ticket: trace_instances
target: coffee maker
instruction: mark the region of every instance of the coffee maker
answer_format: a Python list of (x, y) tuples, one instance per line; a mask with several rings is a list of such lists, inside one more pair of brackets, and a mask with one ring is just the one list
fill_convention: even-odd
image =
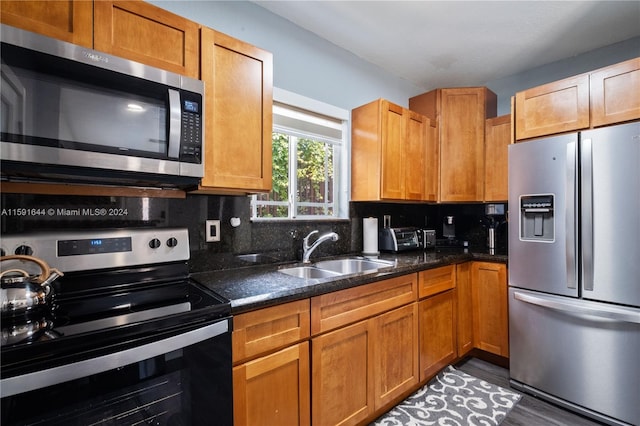
[(451, 242), (451, 241), (455, 240), (455, 220), (454, 216), (445, 216), (443, 222), (443, 237), (447, 239), (447, 240)]
[(498, 218), (505, 215), (505, 204), (486, 204), (485, 207), (486, 222), (487, 234), (487, 247), (489, 250), (490, 254), (494, 254), (495, 252), (497, 240), (497, 227), (505, 222)]

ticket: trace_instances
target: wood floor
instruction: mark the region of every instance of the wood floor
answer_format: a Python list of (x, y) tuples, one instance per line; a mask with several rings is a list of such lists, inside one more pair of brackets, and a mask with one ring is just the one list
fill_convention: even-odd
[(504, 388), (510, 389), (523, 395), (519, 402), (510, 412), (501, 425), (508, 426), (518, 425), (527, 426), (595, 426), (601, 424), (584, 417), (551, 404), (530, 395), (522, 393), (510, 387), (508, 370), (476, 358), (467, 358), (456, 364), (456, 368), (466, 373)]

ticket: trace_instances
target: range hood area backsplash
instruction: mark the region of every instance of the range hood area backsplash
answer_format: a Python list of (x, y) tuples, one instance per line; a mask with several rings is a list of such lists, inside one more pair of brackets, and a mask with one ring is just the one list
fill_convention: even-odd
[[(189, 263), (192, 272), (247, 266), (261, 260), (240, 260), (239, 254), (261, 253), (265, 262), (301, 260), (302, 239), (311, 231), (317, 229), (320, 233), (335, 231), (342, 237), (337, 242), (321, 245), (313, 257), (362, 252), (362, 218), (377, 216), (382, 227), (384, 215), (390, 215), (393, 227), (411, 226), (426, 229), (435, 229), (438, 240), (442, 237), (442, 224), (445, 216), (454, 216), (456, 221), (456, 238), (461, 241), (468, 241), (471, 248), (485, 249), (487, 236), (484, 204), (460, 204), (446, 205), (351, 202), (348, 220), (262, 221), (250, 222), (250, 198), (242, 196), (217, 196), (187, 195), (185, 199), (63, 196), (3, 193), (2, 198), (1, 234), (19, 233), (31, 230), (87, 229), (134, 227), (185, 227), (189, 229), (191, 259)], [(205, 242), (205, 221), (209, 219), (220, 219), (221, 241), (212, 243)], [(506, 253), (506, 226), (500, 225), (497, 230), (497, 252)], [(240, 218), (240, 226), (231, 226), (231, 218)]]

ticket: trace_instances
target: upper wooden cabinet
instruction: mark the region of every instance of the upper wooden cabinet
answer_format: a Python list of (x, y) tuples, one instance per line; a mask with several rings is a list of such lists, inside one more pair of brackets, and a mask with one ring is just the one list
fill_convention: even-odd
[(202, 28), (201, 34), (202, 44), (202, 79), (205, 83), (205, 152), (204, 159), (205, 173), (198, 191), (204, 193), (240, 193), (270, 191), (272, 183), (272, 131), (273, 65), (272, 54), (251, 45), (208, 28)]
[(0, 1), (2, 23), (10, 25), (71, 43), (76, 44), (194, 78), (199, 79), (199, 24), (174, 14), (144, 1), (112, 1), (106, 0), (94, 1), (84, 0), (56, 1)]
[(594, 71), (590, 75), (591, 117), (591, 126), (595, 127), (633, 120), (640, 118), (640, 57)]
[(46, 0), (42, 1), (2, 0), (0, 4), (0, 19), (2, 23), (71, 43), (91, 48), (93, 47), (93, 1), (78, 1)]
[(483, 200), (484, 183), (484, 153), (485, 121), (487, 117), (495, 117), (497, 109), (497, 96), (485, 87), (471, 87), (467, 88), (455, 88), (437, 89), (409, 99), (409, 108), (432, 119), (436, 119), (438, 123), (439, 139), (440, 188), (438, 202), (471, 202)]
[(540, 86), (516, 93), (515, 98), (515, 109), (516, 139), (524, 139), (582, 129), (589, 127), (589, 74), (584, 74)]
[(484, 186), (484, 201), (506, 201), (508, 198), (508, 146), (511, 142), (511, 115), (503, 115), (503, 116), (487, 119), (485, 126), (485, 163)]
[[(352, 174), (351, 201), (406, 200), (435, 200), (432, 181), (434, 174), (432, 161), (427, 159), (434, 155), (433, 126), (428, 118), (385, 100), (379, 99), (352, 110), (352, 151), (351, 170)], [(428, 194), (424, 189), (429, 187)]]
[(116, 1), (100, 0), (94, 2), (94, 49), (198, 79), (199, 75), (199, 24), (142, 1)]
[(514, 109), (515, 119), (515, 140), (520, 140), (607, 125), (640, 118), (640, 98), (637, 94), (640, 90), (640, 58), (636, 58), (587, 73), (546, 84), (516, 93)]

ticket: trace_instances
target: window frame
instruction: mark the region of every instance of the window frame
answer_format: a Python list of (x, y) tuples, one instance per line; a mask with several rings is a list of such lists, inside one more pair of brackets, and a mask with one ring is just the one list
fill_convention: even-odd
[[(320, 221), (343, 220), (348, 219), (350, 184), (351, 179), (350, 172), (351, 157), (350, 140), (350, 111), (282, 89), (274, 87), (273, 92), (273, 98), (274, 102), (328, 117), (342, 122), (342, 141), (338, 152), (334, 154), (334, 167), (335, 165), (335, 157), (339, 157), (339, 166), (334, 171), (334, 215), (330, 216), (322, 215), (313, 215), (297, 216), (295, 206), (299, 205), (295, 200), (297, 180), (293, 172), (298, 166), (294, 164), (297, 157), (292, 157), (295, 153), (295, 149), (292, 149), (293, 142), (289, 141), (289, 172), (288, 217), (257, 217), (257, 195), (251, 195), (250, 216), (250, 221)], [(296, 134), (286, 133), (291, 137), (302, 137), (304, 133)], [(327, 143), (331, 143), (331, 141), (310, 137), (316, 140)], [(280, 203), (272, 201), (262, 201), (261, 204)], [(275, 124), (272, 129), (272, 133), (279, 131)]]

